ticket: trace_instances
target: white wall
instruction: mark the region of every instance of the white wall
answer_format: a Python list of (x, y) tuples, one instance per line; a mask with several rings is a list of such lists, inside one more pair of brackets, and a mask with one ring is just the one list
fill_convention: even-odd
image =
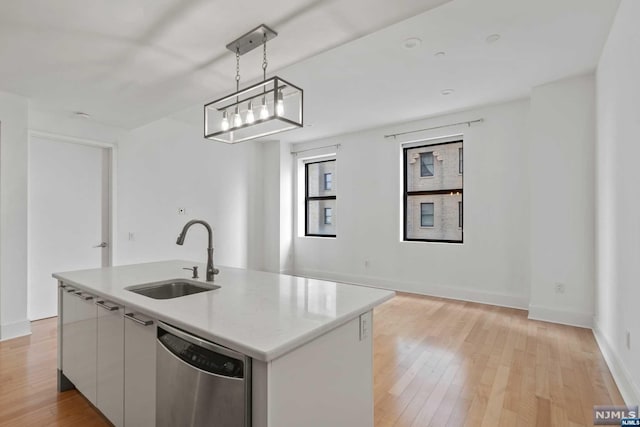
[[(598, 123), (597, 160), (597, 281), (595, 325), (596, 334), (625, 400), (630, 404), (637, 404), (640, 400), (640, 325), (637, 315), (640, 298), (640, 225), (638, 218), (640, 203), (637, 186), (640, 181), (640, 170), (636, 162), (640, 155), (640, 145), (638, 141), (640, 133), (640, 46), (640, 2), (633, 0), (623, 0), (620, 6), (597, 70), (597, 113)], [(631, 334), (631, 346), (627, 349), (626, 340), (627, 331)]]
[(263, 173), (264, 231), (264, 270), (272, 272), (282, 272), (291, 274), (293, 266), (292, 226), (293, 204), (293, 183), (290, 144), (277, 141), (262, 142), (262, 161), (264, 165)]
[[(294, 237), (296, 274), (361, 283), (412, 292), (451, 297), (525, 308), (529, 298), (529, 217), (526, 121), (530, 107), (527, 99), (390, 127), (365, 131), (297, 145), (295, 150), (332, 144), (341, 144), (337, 153), (338, 183), (337, 239), (303, 237), (298, 229)], [(464, 187), (465, 216), (464, 221), (464, 245), (401, 241), (401, 143), (413, 139), (438, 137), (464, 133), (465, 166)], [(482, 124), (427, 132), (396, 140), (383, 138), (386, 134), (470, 120), (485, 118)]]
[(127, 134), (128, 130), (102, 124), (92, 119), (86, 119), (76, 116), (71, 113), (64, 114), (62, 113), (37, 110), (30, 107), (29, 114), (29, 129), (67, 137), (80, 138), (108, 143), (117, 144), (122, 137)]
[[(591, 327), (594, 307), (595, 217), (594, 186), (595, 110), (594, 75), (587, 75), (566, 79), (534, 88), (531, 95), (531, 109), (529, 119), (529, 195), (530, 199), (531, 287), (529, 317), (538, 319)], [(556, 284), (564, 285), (564, 293), (556, 293)]]
[(30, 333), (30, 325), (27, 319), (27, 153), (28, 102), (26, 98), (0, 92), (0, 340), (6, 339)]
[(279, 155), (280, 165), (280, 198), (279, 231), (279, 245), (280, 260), (279, 271), (288, 274), (293, 272), (295, 255), (293, 243), (293, 231), (294, 197), (294, 177), (291, 159), (291, 144), (287, 143), (281, 143)]
[(264, 222), (264, 238), (263, 242), (264, 260), (264, 270), (271, 272), (280, 272), (280, 165), (280, 141), (265, 141), (262, 146), (263, 154), (262, 156), (264, 177), (263, 184)]
[[(206, 220), (214, 227), (214, 259), (217, 264), (240, 267), (263, 268), (262, 183), (262, 144), (249, 142), (233, 146), (204, 140), (201, 127), (166, 118), (134, 130), (121, 141), (118, 152), (118, 247), (116, 265), (170, 259), (185, 259), (205, 263), (207, 240), (205, 228), (196, 225), (190, 230), (183, 247), (176, 245), (175, 241), (184, 224), (194, 218)], [(187, 215), (178, 215), (178, 208), (186, 208)], [(135, 240), (129, 240), (129, 233), (134, 233)]]

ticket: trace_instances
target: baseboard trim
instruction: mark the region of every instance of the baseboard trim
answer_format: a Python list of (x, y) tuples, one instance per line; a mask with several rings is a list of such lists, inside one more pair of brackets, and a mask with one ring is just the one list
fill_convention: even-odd
[(15, 338), (32, 334), (31, 333), (31, 325), (29, 320), (22, 321), (6, 324), (0, 325), (0, 341), (4, 341)]
[(310, 270), (296, 270), (291, 274), (299, 276), (316, 279), (335, 281), (351, 284), (392, 290), (417, 294), (472, 302), (485, 304), (526, 310), (528, 305), (528, 296), (522, 296), (481, 291), (467, 288), (458, 288), (433, 285), (426, 285), (422, 283), (391, 280), (376, 277), (353, 275), (333, 272)]
[(624, 400), (627, 405), (637, 405), (640, 401), (640, 387), (634, 383), (629, 372), (621, 360), (611, 346), (599, 327), (598, 323), (594, 318), (593, 325), (594, 325), (592, 330), (596, 341), (605, 360), (616, 384)]
[(529, 305), (529, 319), (580, 327), (591, 329), (593, 326), (593, 313), (588, 313), (563, 310), (548, 307), (533, 305)]

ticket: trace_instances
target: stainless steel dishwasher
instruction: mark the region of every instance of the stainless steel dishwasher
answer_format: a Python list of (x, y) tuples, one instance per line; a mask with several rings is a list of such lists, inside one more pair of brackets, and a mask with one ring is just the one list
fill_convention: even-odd
[(243, 354), (204, 340), (169, 325), (159, 322), (157, 337), (157, 383), (156, 406), (156, 425), (163, 427), (197, 427), (201, 426), (216, 427), (251, 427), (251, 359)]

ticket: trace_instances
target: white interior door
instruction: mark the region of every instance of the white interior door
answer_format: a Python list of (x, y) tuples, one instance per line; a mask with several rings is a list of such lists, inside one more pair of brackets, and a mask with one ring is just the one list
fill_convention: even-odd
[[(109, 254), (109, 149), (54, 140), (43, 137), (31, 136), (29, 151), (29, 238), (28, 261), (29, 266), (28, 287), (28, 311), (31, 321), (57, 315), (57, 295), (56, 282), (50, 275), (55, 272), (102, 267), (110, 265)], [(106, 247), (95, 247), (102, 244)]]

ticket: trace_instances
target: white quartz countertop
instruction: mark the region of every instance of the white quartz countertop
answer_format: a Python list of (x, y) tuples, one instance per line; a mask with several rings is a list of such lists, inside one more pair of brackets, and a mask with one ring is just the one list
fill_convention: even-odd
[(138, 311), (149, 316), (245, 354), (261, 361), (271, 361), (364, 313), (394, 296), (395, 292), (361, 286), (236, 268), (222, 267), (214, 282), (220, 289), (164, 300), (154, 299), (128, 291), (127, 287), (173, 279), (188, 279), (192, 273), (181, 268), (198, 265), (201, 278), (196, 280), (204, 282), (205, 264), (175, 260), (169, 261), (58, 273), (52, 277), (87, 292), (96, 294), (109, 301), (125, 305), (128, 310)]

